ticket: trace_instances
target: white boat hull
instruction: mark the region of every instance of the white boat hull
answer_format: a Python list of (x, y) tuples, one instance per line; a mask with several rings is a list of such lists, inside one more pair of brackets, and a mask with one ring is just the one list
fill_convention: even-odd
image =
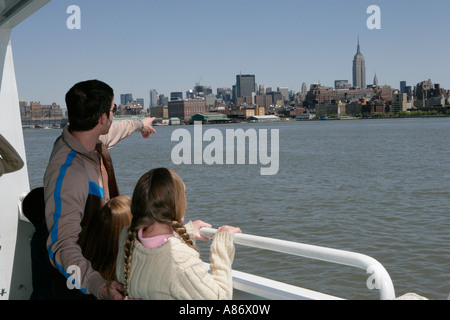
[(6, 174), (0, 177), (0, 300), (15, 299), (28, 299), (32, 291), (31, 275), (30, 238), (35, 229), (22, 215), (19, 207), (21, 196), (29, 192), (29, 183), (25, 149), (21, 121), (18, 95), (11, 44), (11, 30), (18, 24), (47, 3), (50, 0), (32, 0), (34, 1), (23, 2), (19, 5), (11, 6), (10, 0), (5, 3), (9, 9), (8, 16), (2, 17), (0, 27), (0, 132), (16, 150), (24, 161), (24, 167), (17, 172)]

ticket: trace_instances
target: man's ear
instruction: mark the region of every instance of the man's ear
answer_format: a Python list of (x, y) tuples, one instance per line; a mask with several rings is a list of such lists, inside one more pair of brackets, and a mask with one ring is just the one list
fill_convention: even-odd
[(108, 118), (107, 117), (106, 113), (103, 113), (99, 119), (98, 123), (102, 125), (105, 125)]

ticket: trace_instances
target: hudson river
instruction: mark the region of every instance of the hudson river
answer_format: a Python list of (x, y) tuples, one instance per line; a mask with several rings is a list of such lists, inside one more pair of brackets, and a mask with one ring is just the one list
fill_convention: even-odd
[[(172, 132), (177, 129), (188, 130), (191, 134), (194, 155), (194, 126), (176, 126), (156, 127), (157, 134), (146, 140), (136, 134), (118, 144), (111, 152), (121, 193), (131, 195), (135, 184), (141, 175), (151, 168), (168, 167), (177, 171), (186, 184), (188, 208), (186, 220), (200, 219), (210, 223), (216, 228), (224, 224), (239, 226), (244, 233), (358, 252), (372, 257), (380, 262), (390, 274), (397, 296), (413, 291), (430, 299), (447, 299), (450, 292), (449, 266), (450, 260), (450, 118), (421, 118), (417, 119), (400, 119), (317, 121), (296, 121), (269, 123), (203, 125), (203, 132), (215, 127), (223, 134), (224, 160), (226, 156), (226, 129), (254, 129), (260, 138), (261, 129), (267, 129), (269, 144), (271, 129), (279, 129), (279, 171), (274, 175), (260, 175), (260, 169), (268, 165), (259, 164), (244, 164), (173, 164), (171, 150), (180, 143), (171, 139)], [(379, 299), (379, 290), (369, 290), (366, 286), (368, 275), (365, 270), (236, 245), (234, 269), (349, 299)], [(60, 133), (59, 130), (24, 130), (31, 187), (40, 187), (53, 142)], [(208, 243), (196, 241), (204, 259), (208, 261)], [(212, 142), (204, 141), (202, 151)]]

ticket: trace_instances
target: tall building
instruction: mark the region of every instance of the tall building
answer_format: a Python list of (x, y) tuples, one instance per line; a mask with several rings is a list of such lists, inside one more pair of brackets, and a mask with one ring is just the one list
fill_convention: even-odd
[(132, 94), (130, 93), (126, 93), (128, 94), (122, 94), (120, 95), (121, 99), (121, 104), (124, 105), (128, 103), (128, 102), (132, 102), (133, 100)]
[(303, 81), (302, 86), (301, 93), (305, 95), (306, 95), (308, 90), (307, 88), (307, 84), (304, 82)]
[(166, 98), (164, 94), (162, 94), (158, 96), (158, 105), (168, 105), (169, 98), (167, 96)]
[(353, 66), (353, 86), (361, 89), (365, 89), (366, 87), (366, 72), (365, 61), (363, 55), (361, 54), (359, 40), (358, 38), (357, 52), (355, 56), (354, 55)]
[(183, 93), (181, 92), (171, 92), (170, 101), (171, 99), (171, 101), (180, 99), (181, 101), (183, 98)]
[(288, 101), (289, 99), (289, 91), (288, 87), (279, 87), (277, 88), (278, 92), (280, 92), (282, 96), (284, 101)]
[(242, 97), (252, 97), (252, 93), (257, 91), (256, 90), (255, 75), (244, 75), (240, 74), (236, 76), (236, 96), (237, 98)]
[(399, 93), (398, 91), (394, 91), (392, 95), (392, 111), (393, 113), (397, 113), (401, 111), (407, 111), (407, 94), (405, 93)]
[(407, 83), (406, 81), (400, 81), (400, 93), (406, 93), (406, 89)]
[(142, 98), (138, 98), (137, 97), (136, 102), (142, 106), (143, 108), (144, 106), (144, 99)]
[(229, 88), (217, 88), (217, 97), (218, 99), (222, 99), (225, 102), (231, 101), (232, 99), (232, 90)]
[(152, 108), (158, 106), (157, 95), (158, 95), (156, 89), (152, 89), (151, 91), (150, 89), (150, 100), (149, 107)]

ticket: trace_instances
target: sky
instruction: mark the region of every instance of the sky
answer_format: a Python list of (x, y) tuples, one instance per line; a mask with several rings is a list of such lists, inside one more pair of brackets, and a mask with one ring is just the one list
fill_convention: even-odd
[[(35, 101), (48, 104), (55, 102), (65, 108), (64, 96), (71, 86), (80, 81), (97, 78), (111, 85), (115, 92), (115, 102), (120, 104), (120, 94), (132, 93), (134, 99), (143, 98), (147, 107), (149, 102), (149, 91), (153, 88), (166, 96), (175, 91), (185, 92), (198, 84), (212, 87), (214, 94), (219, 87), (231, 88), (235, 83), (237, 74), (254, 74), (258, 85), (265, 85), (273, 88), (286, 87), (296, 92), (300, 91), (303, 81), (309, 86), (314, 82), (333, 88), (335, 80), (347, 80), (352, 84), (352, 62), (356, 52), (358, 36), (366, 64), (367, 84), (371, 84), (376, 73), (379, 85), (389, 85), (397, 89), (401, 80), (412, 86), (429, 79), (450, 90), (450, 25), (448, 21), (450, 0), (419, 1), (415, 0), (276, 0), (190, 0), (53, 0), (12, 30), (12, 46), (20, 101)], [(80, 8), (79, 20), (81, 29), (68, 29), (67, 21), (74, 21), (73, 11), (66, 13), (71, 4)], [(378, 6), (380, 14), (377, 21), (373, 11), (366, 13), (370, 5)], [(380, 29), (368, 28), (368, 22), (379, 22)]]

